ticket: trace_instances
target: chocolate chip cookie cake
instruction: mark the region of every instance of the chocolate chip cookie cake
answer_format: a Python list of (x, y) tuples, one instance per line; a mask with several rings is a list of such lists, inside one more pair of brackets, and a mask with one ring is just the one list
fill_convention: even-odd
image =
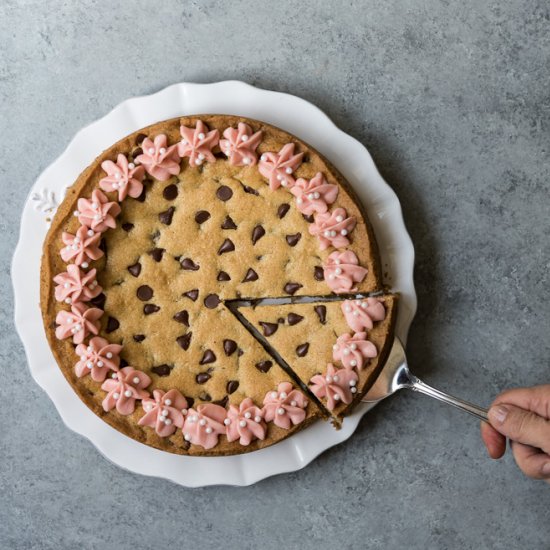
[(41, 273), (41, 304), (46, 334), (60, 369), (82, 401), (107, 423), (128, 436), (161, 450), (188, 455), (229, 455), (255, 450), (284, 439), (317, 419), (332, 420), (336, 428), (373, 383), (391, 348), (398, 297), (383, 293), (376, 242), (360, 203), (339, 173), (312, 148), (295, 137), (266, 123), (234, 116), (206, 115), (167, 120), (143, 129), (114, 144), (91, 164), (68, 190), (45, 240)]

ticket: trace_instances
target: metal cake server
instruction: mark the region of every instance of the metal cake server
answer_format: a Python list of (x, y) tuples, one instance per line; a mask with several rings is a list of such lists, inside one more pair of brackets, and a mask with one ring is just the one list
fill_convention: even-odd
[(393, 345), (385, 365), (383, 369), (375, 383), (362, 400), (368, 403), (375, 403), (391, 395), (401, 389), (408, 389), (419, 392), (467, 412), (488, 423), (487, 410), (468, 402), (436, 389), (426, 384), (411, 373), (408, 366), (404, 348), (399, 339), (395, 337)]

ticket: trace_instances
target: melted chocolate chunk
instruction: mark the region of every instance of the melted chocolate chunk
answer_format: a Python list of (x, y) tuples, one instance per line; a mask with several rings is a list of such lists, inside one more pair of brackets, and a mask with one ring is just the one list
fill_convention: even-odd
[(226, 395), (225, 397), (219, 400), (213, 401), (212, 403), (220, 406), (225, 408), (228, 402), (228, 396)]
[(189, 258), (184, 258), (179, 260), (182, 269), (187, 270), (195, 271), (199, 270), (200, 266), (196, 264)]
[(166, 364), (162, 364), (162, 365), (151, 367), (151, 371), (159, 376), (164, 377), (169, 375), (171, 371), (171, 367), (170, 366)]
[(182, 349), (187, 350), (189, 348), (192, 335), (192, 332), (189, 332), (185, 334), (176, 338), (177, 343)]
[(223, 346), (225, 353), (227, 356), (231, 356), (236, 350), (237, 349), (237, 345), (235, 341), (228, 339), (224, 339), (223, 342)]
[(192, 300), (192, 301), (196, 301), (198, 297), (199, 293), (199, 291), (198, 289), (194, 289), (183, 293), (183, 297), (184, 296)]
[(200, 210), (202, 211), (197, 211), (195, 215), (195, 219), (196, 223), (201, 224), (208, 220), (211, 216), (209, 212), (204, 210)]
[(305, 343), (296, 347), (296, 353), (298, 357), (303, 357), (306, 355), (307, 355), (309, 347), (309, 343)]
[(251, 268), (249, 268), (245, 276), (242, 281), (243, 282), (249, 282), (257, 280), (259, 278), (256, 272)]
[(200, 393), (198, 397), (203, 401), (211, 402), (212, 398), (208, 393), (203, 391), (203, 392)]
[(258, 225), (256, 226), (255, 226), (252, 232), (252, 242), (254, 246), (258, 240), (262, 238), (265, 234), (265, 230), (262, 225)]
[(298, 233), (294, 234), (286, 235), (286, 241), (289, 246), (294, 247), (300, 241), (301, 237), (301, 233)]
[(314, 221), (314, 217), (312, 213), (312, 215), (308, 215), (302, 214), (303, 218), (309, 223), (313, 223)]
[(324, 271), (322, 267), (320, 266), (315, 266), (314, 269), (314, 279), (318, 281), (323, 281), (324, 279)]
[(147, 190), (146, 186), (144, 184), (141, 194), (137, 197), (136, 196), (135, 200), (142, 203), (144, 202), (146, 198)]
[(291, 327), (297, 324), (304, 319), (304, 317), (298, 314), (292, 313), (293, 312), (289, 313), (287, 317), (288, 323)]
[(289, 293), (287, 294), (294, 295), (302, 286), (304, 286), (299, 283), (293, 282), (288, 282), (284, 287), (284, 292)]
[(104, 293), (100, 293), (98, 296), (90, 300), (90, 303), (95, 307), (104, 310), (104, 308), (106, 300), (106, 296)]
[(175, 211), (175, 207), (171, 206), (173, 207), (168, 208), (166, 211), (159, 213), (158, 217), (160, 222), (166, 225), (171, 225), (173, 217), (173, 215)]
[(322, 305), (317, 305), (319, 306), (314, 306), (314, 310), (315, 312), (318, 316), (321, 323), (321, 324), (325, 324), (326, 322), (326, 306)]
[[(203, 384), (207, 382), (211, 377), (211, 375), (205, 372), (204, 373), (200, 373), (196, 375), (196, 382), (199, 384)], [(204, 400), (205, 399), (201, 397), (201, 399), (203, 399)]]
[(195, 401), (192, 397), (184, 396), (187, 402), (187, 406), (188, 408), (192, 408)]
[(283, 203), (278, 207), (277, 214), (279, 218), (280, 219), (284, 218), (290, 208), (290, 205), (286, 203)]
[(235, 250), (235, 246), (233, 242), (229, 239), (225, 239), (224, 241), (218, 250), (218, 255), (221, 255), (225, 253), (230, 252)]
[(153, 313), (158, 312), (160, 309), (160, 307), (154, 304), (145, 304), (143, 308), (143, 311), (145, 315), (149, 315)]
[(224, 271), (221, 271), (218, 273), (217, 280), (222, 282), (231, 280), (229, 274)]
[(119, 367), (120, 369), (124, 368), (129, 365), (127, 361), (122, 357), (120, 357), (120, 363)]
[(139, 343), (145, 340), (146, 338), (146, 336), (142, 334), (135, 334), (137, 335), (133, 335), (133, 340), (138, 343)]
[(276, 332), (278, 328), (278, 324), (275, 323), (265, 322), (260, 321), (259, 323), (263, 329), (263, 333), (266, 337), (270, 336)]
[(135, 139), (135, 144), (139, 146), (147, 136), (143, 133), (138, 133)]
[(110, 333), (118, 329), (120, 325), (119, 321), (115, 318), (113, 317), (108, 317), (106, 328), (106, 333)]
[(231, 198), (233, 194), (233, 192), (230, 187), (223, 185), (217, 189), (216, 194), (216, 195), (220, 200), (225, 202)]
[(226, 388), (227, 393), (230, 394), (234, 393), (237, 390), (239, 386), (239, 382), (235, 380), (232, 380), (228, 381)]
[(207, 308), (212, 309), (216, 308), (219, 304), (221, 300), (217, 294), (210, 294), (205, 298), (204, 303)]
[(132, 223), (126, 222), (121, 225), (121, 226), (124, 231), (128, 232), (132, 230), (134, 228), (134, 224)]
[(143, 154), (143, 149), (140, 147), (138, 147), (132, 151), (132, 155), (133, 159), (137, 159), (135, 158), (142, 154)]
[(162, 260), (165, 249), (161, 248), (155, 248), (149, 252), (154, 261), (159, 262)]
[(255, 366), (261, 373), (266, 373), (270, 370), (273, 365), (272, 361), (268, 360), (265, 360), (258, 363), (257, 362)]
[(237, 229), (237, 226), (230, 216), (227, 216), (221, 226), (222, 229), (231, 230)]
[(178, 189), (176, 185), (175, 184), (171, 184), (167, 186), (166, 186), (163, 191), (163, 197), (167, 200), (173, 200), (177, 198), (178, 194)]
[(237, 352), (238, 357), (241, 357), (244, 353), (244, 352), (240, 347)]
[(186, 310), (182, 310), (182, 311), (177, 312), (173, 317), (174, 320), (185, 325), (185, 326), (189, 327), (189, 315), (187, 311)]
[(153, 296), (153, 292), (152, 288), (147, 285), (143, 285), (137, 288), (136, 294), (139, 299), (143, 301), (147, 301), (151, 299)]
[(259, 192), (253, 188), (246, 185), (241, 182), (241, 184), (245, 193), (252, 194), (256, 196), (259, 196)]

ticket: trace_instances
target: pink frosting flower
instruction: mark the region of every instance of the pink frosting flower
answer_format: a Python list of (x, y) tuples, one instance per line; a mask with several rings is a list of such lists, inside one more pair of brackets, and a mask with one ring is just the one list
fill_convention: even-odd
[(92, 199), (79, 198), (77, 204), (79, 209), (74, 213), (78, 215), (78, 219), (81, 224), (92, 229), (97, 232), (102, 232), (110, 228), (116, 227), (115, 217), (119, 215), (121, 208), (116, 202), (108, 202), (107, 196), (98, 189), (92, 192)]
[(356, 254), (352, 251), (345, 251), (341, 252), (335, 251), (329, 255), (324, 265), (324, 278), (331, 290), (336, 293), (343, 293), (358, 290), (353, 284), (362, 282), (366, 275), (368, 270), (360, 265)]
[(177, 150), (180, 157), (189, 157), (189, 162), (190, 166), (200, 166), (205, 160), (212, 163), (216, 160), (212, 150), (218, 143), (219, 139), (219, 131), (215, 130), (209, 131), (207, 126), (200, 120), (196, 123), (196, 128), (189, 128), (184, 126), (180, 126), (180, 131), (182, 139), (177, 145)]
[(332, 245), (336, 248), (343, 248), (349, 244), (349, 240), (346, 236), (355, 228), (356, 222), (355, 217), (347, 217), (347, 211), (343, 208), (337, 208), (332, 212), (316, 213), (314, 223), (310, 224), (309, 229), (310, 234), (318, 236), (320, 244), (320, 249), (324, 250)]
[(332, 410), (340, 403), (349, 404), (353, 400), (353, 396), (357, 391), (356, 385), (358, 378), (356, 372), (344, 368), (337, 370), (331, 362), (327, 366), (327, 370), (325, 375), (320, 374), (313, 376), (310, 382), (310, 388), (313, 394), (319, 399), (326, 398), (327, 402), (327, 409)]
[(224, 423), (227, 414), (225, 408), (214, 404), (201, 404), (196, 409), (189, 409), (183, 428), (184, 440), (193, 444), (201, 446), (206, 449), (211, 449), (217, 444), (219, 435), (227, 433)]
[(328, 210), (328, 205), (334, 203), (338, 195), (338, 187), (327, 182), (322, 173), (318, 172), (311, 180), (300, 178), (296, 180), (296, 184), (292, 187), (291, 192), (296, 198), (297, 209), (304, 215), (310, 215), (316, 212), (323, 213)]
[(283, 382), (278, 385), (277, 391), (268, 392), (264, 399), (264, 417), (267, 422), (273, 421), (279, 427), (285, 429), (289, 429), (292, 425), (296, 425), (302, 422), (306, 417), (306, 413), (305, 409), (308, 403), (304, 395), (299, 391), (293, 388), (292, 384), (288, 382)]
[(144, 176), (144, 170), (143, 166), (137, 166), (133, 163), (129, 163), (126, 157), (122, 154), (118, 154), (116, 165), (112, 160), (103, 161), (101, 165), (102, 168), (108, 175), (99, 181), (99, 185), (104, 191), (109, 192), (117, 191), (118, 195), (118, 200), (121, 201), (128, 195), (134, 198), (140, 197), (143, 187), (142, 181)]
[(341, 361), (344, 367), (348, 369), (356, 368), (361, 371), (364, 367), (367, 359), (376, 357), (378, 353), (375, 345), (366, 339), (366, 332), (357, 332), (352, 336), (348, 333), (340, 335), (333, 347), (333, 359), (336, 361)]
[(102, 309), (95, 308), (89, 308), (84, 304), (80, 302), (72, 305), (70, 312), (66, 311), (59, 311), (56, 317), (56, 322), (58, 326), (55, 333), (57, 338), (61, 340), (72, 336), (74, 344), (80, 344), (90, 334), (98, 335), (99, 329), (99, 319), (103, 313)]
[(272, 190), (276, 190), (281, 186), (290, 188), (295, 184), (295, 180), (292, 175), (294, 171), (298, 168), (301, 163), (303, 153), (294, 154), (294, 149), (295, 145), (292, 143), (288, 143), (277, 153), (271, 152), (267, 152), (261, 155), (258, 167), (261, 174), (269, 180), (269, 185)]
[(109, 343), (106, 339), (97, 336), (90, 339), (88, 345), (81, 343), (76, 348), (76, 354), (81, 357), (75, 366), (75, 372), (78, 377), (82, 377), (90, 373), (93, 380), (99, 382), (104, 381), (109, 371), (118, 371), (120, 362), (119, 354), (122, 349), (121, 345)]
[(99, 242), (101, 237), (101, 233), (95, 233), (92, 229), (82, 226), (77, 231), (75, 235), (65, 232), (62, 233), (62, 241), (66, 246), (62, 248), (60, 254), (63, 261), (67, 263), (73, 260), (75, 264), (87, 269), (89, 261), (96, 260), (103, 256), (103, 252), (99, 247)]
[(117, 412), (123, 415), (128, 415), (133, 413), (135, 409), (135, 403), (137, 399), (143, 400), (149, 397), (149, 392), (144, 389), (151, 383), (150, 377), (142, 371), (136, 370), (130, 366), (126, 366), (116, 373), (113, 373), (112, 378), (104, 381), (100, 389), (108, 392), (102, 403), (103, 409), (107, 412), (116, 407)]
[(250, 165), (251, 166), (257, 164), (257, 156), (256, 149), (260, 143), (262, 138), (262, 132), (258, 131), (252, 135), (252, 130), (250, 126), (240, 121), (237, 129), (231, 127), (226, 129), (222, 134), (226, 139), (220, 140), (219, 144), (221, 149), (229, 159), (230, 164), (238, 166)]
[(143, 165), (148, 173), (159, 181), (167, 181), (171, 176), (179, 174), (180, 170), (180, 161), (177, 151), (177, 145), (167, 146), (167, 137), (164, 133), (155, 137), (153, 142), (150, 138), (145, 138), (141, 145), (143, 152), (135, 160)]
[(345, 300), (341, 306), (344, 316), (349, 327), (355, 332), (360, 332), (366, 329), (373, 329), (373, 321), (382, 321), (385, 317), (385, 308), (381, 299), (371, 297), (361, 300)]
[(75, 264), (68, 264), (67, 271), (56, 275), (53, 279), (57, 284), (55, 288), (55, 300), (69, 304), (85, 301), (89, 301), (99, 295), (103, 288), (97, 283), (96, 276), (96, 269), (92, 269), (87, 273), (83, 271)]
[(239, 444), (247, 446), (255, 439), (265, 440), (267, 427), (263, 420), (263, 411), (254, 404), (251, 398), (245, 398), (238, 408), (234, 405), (230, 405), (225, 421), (227, 440), (231, 442), (239, 439)]
[(154, 428), (157, 434), (162, 437), (167, 437), (173, 434), (177, 428), (183, 428), (185, 417), (187, 413), (188, 403), (184, 396), (177, 389), (172, 389), (166, 392), (156, 388), (153, 392), (154, 399), (143, 399), (142, 404), (145, 414), (138, 422), (139, 425), (146, 426)]

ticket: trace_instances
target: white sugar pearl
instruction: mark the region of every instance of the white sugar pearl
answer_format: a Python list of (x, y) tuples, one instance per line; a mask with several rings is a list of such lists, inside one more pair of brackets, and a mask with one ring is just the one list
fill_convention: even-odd
[(79, 241), (80, 243), (80, 238), (79, 236), (75, 236), (74, 238), (74, 242), (78, 243)]
[(165, 418), (164, 421), (165, 425), (170, 425), (172, 424), (172, 420), (169, 418)]
[(329, 280), (333, 280), (335, 279), (335, 275), (334, 274), (330, 274), (328, 277)]
[(214, 431), (213, 430), (211, 427), (207, 427), (205, 430), (205, 432), (208, 434), (210, 434)]
[(114, 399), (119, 399), (120, 395), (118, 392), (115, 392), (113, 395)]
[(277, 410), (277, 414), (280, 415), (284, 415), (285, 413), (285, 409), (281, 408), (278, 408)]
[(328, 383), (331, 383), (333, 379), (332, 378), (330, 375), (327, 375), (325, 378)]
[(278, 395), (277, 392), (272, 392), (271, 395), (272, 398), (275, 399), (279, 396)]
[(114, 373), (110, 376), (114, 379), (117, 379), (118, 377), (117, 373)]
[(281, 185), (284, 187), (286, 187), (287, 184), (287, 180), (283, 178), (282, 180), (281, 178)]
[(350, 389), (351, 393), (355, 393), (357, 392), (357, 388), (355, 387), (351, 387)]
[(102, 368), (104, 364), (101, 360), (97, 362), (97, 366), (101, 368)]
[(87, 235), (90, 237), (94, 236), (94, 231), (90, 229), (87, 231)]
[(92, 352), (93, 350), (92, 346), (88, 346), (87, 349), (88, 352)]
[(356, 386), (356, 380), (350, 380), (349, 382), (349, 386), (353, 387)]
[(231, 152), (230, 148), (228, 148), (225, 150), (225, 154), (228, 156), (230, 156)]
[(152, 155), (155, 153), (155, 149), (153, 148), (149, 148), (148, 152), (151, 156)]
[(116, 182), (112, 184), (112, 188), (115, 190), (119, 188), (119, 186)]
[(188, 442), (191, 440), (191, 436), (189, 434), (185, 434), (184, 437), (185, 441), (189, 441)]
[(74, 216), (77, 217), (81, 214), (80, 213), (78, 210), (75, 210), (73, 213)]
[(198, 138), (201, 140), (203, 140), (205, 138), (205, 134), (201, 132), (201, 133), (198, 134)]
[(204, 154), (200, 153), (197, 155), (198, 157), (201, 161), (204, 160), (205, 157)]
[(244, 428), (245, 426), (246, 428), (247, 424), (246, 420), (242, 420), (239, 422), (239, 426)]
[(353, 311), (353, 316), (355, 316), (355, 317), (359, 316), (359, 312), (357, 311)]
[(333, 346), (333, 350), (335, 350), (335, 351), (339, 349), (339, 348), (338, 344), (334, 344)]
[(112, 352), (107, 352), (106, 355), (107, 358), (110, 359), (114, 356), (113, 355)]
[(85, 269), (88, 268), (89, 265), (88, 262), (82, 262), (81, 266)]
[(68, 296), (65, 300), (66, 305), (67, 304), (71, 304), (72, 302), (71, 298), (69, 297)]
[(346, 347), (343, 351), (343, 354), (347, 356), (348, 355), (350, 354), (350, 350), (347, 348)]
[(241, 140), (244, 142), (248, 141), (249, 137), (249, 136), (245, 134), (241, 136)]
[(292, 400), (290, 404), (291, 404), (292, 407), (296, 407), (297, 406), (297, 402), (294, 400)]
[(367, 302), (363, 302), (362, 304), (361, 302), (361, 306), (363, 309), (367, 309), (368, 308), (368, 304)]
[(335, 394), (333, 398), (335, 401), (339, 401), (340, 400), (340, 396), (339, 394)]
[(75, 332), (78, 332), (75, 327), (72, 327), (71, 330), (72, 333), (75, 334), (77, 333)]
[(336, 275), (341, 275), (342, 273), (342, 269), (340, 268), (336, 268), (335, 271)]
[(161, 154), (165, 154), (166, 152), (166, 148), (162, 147), (159, 149), (159, 153)]
[(286, 174), (290, 174), (288, 175), (292, 174), (292, 169), (291, 167), (287, 167), (285, 170)]
[(247, 165), (251, 163), (251, 159), (248, 157), (244, 157), (242, 161), (243, 163), (243, 164)]
[(82, 326), (80, 324), (76, 324), (75, 327), (77, 331), (78, 331), (82, 330)]
[(332, 235), (331, 234), (330, 230), (326, 230), (325, 232), (324, 230), (324, 236), (328, 238)]
[(286, 399), (287, 395), (287, 393), (285, 392), (281, 392), (280, 395), (280, 399)]
[(334, 260), (334, 262), (336, 265), (340, 265), (341, 263), (342, 262), (338, 259)]
[(115, 174), (115, 179), (118, 179), (116, 180), (120, 179), (120, 174), (121, 173), (117, 172)]
[(311, 193), (307, 195), (308, 197), (308, 199), (312, 200), (314, 199), (314, 195), (315, 194)]
[(298, 197), (296, 202), (298, 203), (296, 204), (301, 204), (303, 203), (303, 199), (300, 197)]
[(182, 415), (186, 416), (188, 414), (188, 410), (184, 408), (184, 409), (181, 410)]
[(187, 140), (184, 138), (181, 139), (181, 144), (185, 145), (187, 144)]
[(252, 415), (251, 414), (251, 413), (247, 411), (244, 415), (244, 416), (246, 419), (250, 419)]
[(189, 421), (192, 423), (196, 422), (198, 418), (197, 417), (196, 415), (191, 415), (193, 416), (189, 417)]
[(72, 249), (76, 251), (77, 249), (78, 251), (78, 246), (77, 244), (73, 244), (72, 247)]
[(224, 423), (226, 426), (230, 425), (231, 421), (229, 418), (225, 418), (227, 419), (224, 419)]
[(266, 154), (262, 154), (260, 158), (260, 160), (265, 162), (266, 160), (267, 162), (267, 156)]
[(277, 174), (276, 177), (277, 180), (280, 181), (284, 178), (282, 176), (281, 174)]
[(93, 367), (93, 363), (91, 362), (87, 362), (86, 367), (87, 365), (87, 368), (91, 369)]
[(97, 210), (99, 208), (99, 204), (96, 202), (91, 203), (92, 209)]
[(262, 419), (261, 416), (255, 416), (254, 419), (255, 422), (257, 423), (261, 422)]
[(334, 238), (335, 236), (336, 238), (337, 232), (334, 230), (333, 230), (330, 232), (330, 236)]
[(126, 390), (124, 393), (125, 396), (129, 398), (130, 397), (132, 396), (132, 391), (130, 390)]
[(350, 346), (351, 350), (355, 351), (357, 349), (357, 345), (354, 343), (353, 342)]
[(343, 236), (345, 236), (349, 233), (348, 232), (346, 229), (342, 229), (340, 232), (340, 234)]
[(339, 381), (339, 377), (338, 375), (334, 375), (333, 380), (334, 382), (338, 382)]
[(350, 363), (351, 366), (353, 367), (357, 366), (357, 361), (355, 360), (351, 360)]
[(171, 406), (172, 404), (172, 400), (168, 398), (169, 399), (165, 399), (164, 402), (166, 405), (167, 406)]
[(314, 199), (319, 199), (320, 197), (320, 196), (319, 192), (314, 192), (313, 195)]
[(135, 168), (135, 164), (133, 163), (129, 163), (128, 166), (129, 169), (133, 169)]
[(100, 215), (98, 214), (97, 214), (93, 216), (93, 219), (96, 221), (100, 219)]
[(137, 376), (133, 378), (132, 382), (135, 384), (139, 384), (140, 381), (139, 376), (138, 378)]
[(200, 419), (199, 423), (201, 426), (205, 426), (207, 422), (206, 421), (205, 419)]
[(195, 163), (197, 166), (201, 165), (203, 161), (199, 158), (198, 157), (195, 161)]
[(338, 223), (342, 222), (344, 218), (342, 217), (344, 216), (339, 215), (337, 216), (335, 217), (337, 218), (335, 218)]
[(165, 417), (168, 416), (169, 412), (167, 409), (163, 409), (161, 413), (161, 415)]
[(351, 306), (347, 305), (345, 307), (345, 311), (349, 313), (350, 311), (351, 313)]

